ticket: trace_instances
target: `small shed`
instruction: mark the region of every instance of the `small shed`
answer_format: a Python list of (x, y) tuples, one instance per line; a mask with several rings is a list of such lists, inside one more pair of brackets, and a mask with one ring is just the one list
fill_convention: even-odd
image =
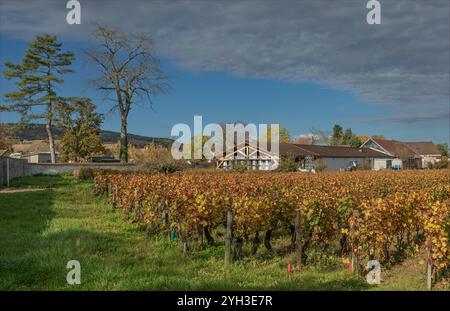
[[(27, 160), (29, 164), (30, 163), (51, 163), (51, 157), (50, 152), (34, 152), (27, 155), (22, 157), (22, 158)], [(56, 157), (57, 159), (57, 154)]]

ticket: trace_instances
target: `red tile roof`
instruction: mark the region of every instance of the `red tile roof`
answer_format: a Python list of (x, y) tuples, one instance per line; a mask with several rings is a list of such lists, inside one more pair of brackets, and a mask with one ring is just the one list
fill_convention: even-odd
[(311, 155), (317, 157), (342, 157), (361, 158), (374, 157), (381, 158), (385, 158), (390, 157), (385, 154), (381, 152), (368, 148), (356, 148), (341, 146), (332, 146), (310, 145), (294, 144), (290, 143), (288, 144), (280, 143), (280, 155), (289, 155), (289, 154), (303, 157), (307, 155)]
[(423, 155), (440, 155), (440, 153), (437, 147), (430, 141), (426, 142), (405, 142), (405, 144), (409, 146), (412, 149), (418, 154)]
[(374, 141), (383, 148), (387, 151), (395, 156), (400, 158), (404, 158), (419, 157), (420, 155), (435, 154), (439, 154), (437, 147), (431, 142), (402, 142), (394, 140), (372, 139)]

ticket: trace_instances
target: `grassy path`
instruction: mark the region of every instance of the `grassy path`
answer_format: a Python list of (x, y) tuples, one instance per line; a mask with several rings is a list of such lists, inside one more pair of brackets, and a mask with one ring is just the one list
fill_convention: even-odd
[[(67, 177), (34, 177), (20, 180), (14, 185), (20, 187), (47, 188), (41, 191), (30, 191), (6, 193), (0, 193), (0, 280), (0, 290), (198, 290), (239, 289), (254, 290), (262, 289), (277, 290), (364, 290), (369, 288), (364, 281), (350, 274), (344, 269), (337, 269), (326, 271), (309, 270), (294, 274), (289, 280), (286, 271), (286, 265), (294, 259), (290, 256), (254, 259), (234, 264), (226, 271), (223, 265), (223, 248), (219, 246), (197, 252), (193, 255), (183, 255), (178, 244), (149, 238), (142, 229), (123, 220), (121, 211), (112, 211), (103, 198), (92, 196), (92, 183), (84, 181), (77, 181)], [(81, 285), (69, 286), (66, 282), (66, 263), (73, 258), (81, 262)]]

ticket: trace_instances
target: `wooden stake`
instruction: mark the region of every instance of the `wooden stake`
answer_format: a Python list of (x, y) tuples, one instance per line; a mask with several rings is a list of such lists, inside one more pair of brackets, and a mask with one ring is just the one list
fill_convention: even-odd
[(230, 211), (229, 209), (227, 212), (227, 225), (226, 230), (225, 249), (225, 264), (228, 265), (231, 263), (231, 255), (232, 235), (233, 217), (231, 209)]
[(432, 290), (432, 276), (433, 272), (432, 253), (432, 243), (430, 238), (428, 242), (427, 264), (427, 290)]
[(299, 268), (302, 266), (302, 259), (303, 261), (302, 254), (302, 245), (303, 245), (301, 229), (301, 217), (300, 212), (298, 209), (296, 212), (295, 228), (296, 242), (296, 248), (297, 264)]

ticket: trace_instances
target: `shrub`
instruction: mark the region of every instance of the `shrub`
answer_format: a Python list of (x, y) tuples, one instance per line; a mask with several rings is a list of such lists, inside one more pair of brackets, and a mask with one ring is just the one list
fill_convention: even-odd
[(328, 167), (326, 165), (322, 160), (318, 159), (317, 160), (316, 159), (314, 163), (315, 171), (317, 172), (321, 172), (326, 171), (324, 170)]
[(73, 175), (74, 177), (75, 178), (81, 180), (93, 180), (95, 176), (95, 170), (91, 168), (81, 168), (78, 170), (74, 171)]
[(433, 169), (444, 169), (448, 168), (448, 157), (444, 156), (443, 155), (441, 161), (437, 162), (433, 164), (432, 163), (428, 163), (428, 168)]
[(280, 163), (279, 168), (278, 166), (277, 171), (284, 172), (294, 172), (298, 171), (298, 164), (295, 160), (295, 156), (291, 155), (287, 155), (289, 156), (282, 157)]
[(148, 170), (164, 173), (171, 173), (185, 169), (188, 166), (185, 161), (181, 160), (175, 160), (172, 156), (170, 150), (162, 146), (154, 144), (149, 144), (143, 149), (130, 148), (130, 157), (132, 162), (144, 165)]

